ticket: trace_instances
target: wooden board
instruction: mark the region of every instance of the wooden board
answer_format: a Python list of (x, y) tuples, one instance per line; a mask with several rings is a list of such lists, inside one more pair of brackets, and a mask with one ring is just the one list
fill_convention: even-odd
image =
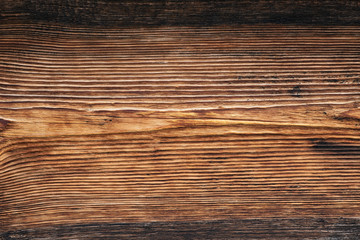
[[(326, 1), (322, 4), (308, 1), (279, 1), (270, 8), (263, 0), (251, 5), (249, 1), (188, 1), (126, 1), (30, 1), (2, 1), (0, 29), (0, 235), (2, 239), (247, 239), (359, 239), (360, 185), (360, 32), (358, 16), (359, 5), (357, 1)], [(325, 14), (318, 9), (328, 6)]]

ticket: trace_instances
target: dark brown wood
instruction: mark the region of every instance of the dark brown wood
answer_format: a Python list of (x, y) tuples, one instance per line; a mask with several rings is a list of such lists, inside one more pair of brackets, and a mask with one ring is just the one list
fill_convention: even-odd
[(116, 224), (98, 224), (53, 226), (34, 229), (29, 229), (17, 231), (11, 231), (3, 235), (3, 239), (10, 240), (14, 239), (18, 240), (31, 239), (132, 239), (174, 239), (178, 240), (199, 239), (305, 239), (359, 239), (360, 235), (359, 226), (360, 223), (358, 219), (346, 219), (342, 218), (330, 219), (317, 218), (303, 219), (257, 219), (214, 221), (180, 222), (164, 222)]
[(360, 5), (358, 0), (325, 0), (319, 1), (299, 0), (181, 0), (115, 0), (3, 0), (0, 8), (3, 12), (0, 16), (6, 17), (13, 16), (22, 16), (54, 22), (61, 22), (91, 25), (109, 26), (119, 25), (123, 26), (136, 25), (193, 25), (204, 26), (208, 25), (276, 23), (287, 24), (328, 25), (358, 25), (360, 21)]
[(4, 1), (0, 8), (0, 234), (3, 239), (293, 239), (359, 239), (360, 185), (360, 29), (358, 25), (358, 1), (82, 1)]

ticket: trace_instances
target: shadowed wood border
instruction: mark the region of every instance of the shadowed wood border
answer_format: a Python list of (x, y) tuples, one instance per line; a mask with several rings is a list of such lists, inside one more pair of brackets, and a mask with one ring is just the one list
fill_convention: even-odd
[(356, 25), (360, 23), (360, 3), (356, 0), (346, 0), (342, 1), (332, 0), (317, 1), (301, 0), (242, 0), (238, 1), (228, 0), (185, 0), (181, 1), (173, 0), (152, 0), (148, 1), (140, 0), (69, 0), (2, 0), (2, 6), (0, 6), (0, 18), (18, 17), (24, 17), (52, 22), (60, 22), (90, 25), (111, 26), (135, 26), (196, 25), (201, 26), (247, 24), (262, 24), (267, 23), (313, 25)]
[(294, 219), (282, 219), (275, 218), (271, 219), (256, 219), (213, 221), (179, 222), (159, 222), (137, 223), (121, 223), (107, 224), (107, 223), (72, 225), (64, 225), (11, 231), (1, 235), (3, 240), (47, 239), (165, 239), (247, 239), (358, 239), (360, 236), (360, 220), (352, 218), (316, 218)]

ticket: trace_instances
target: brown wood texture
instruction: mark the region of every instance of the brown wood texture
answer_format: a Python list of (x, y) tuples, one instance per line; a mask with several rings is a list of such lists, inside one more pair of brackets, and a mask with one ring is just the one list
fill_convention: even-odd
[(203, 1), (30, 1), (2, 1), (0, 24), (0, 239), (283, 239), (358, 239), (360, 232), (360, 52), (359, 3), (355, 1), (277, 1), (270, 10), (264, 1), (214, 1), (207, 4)]

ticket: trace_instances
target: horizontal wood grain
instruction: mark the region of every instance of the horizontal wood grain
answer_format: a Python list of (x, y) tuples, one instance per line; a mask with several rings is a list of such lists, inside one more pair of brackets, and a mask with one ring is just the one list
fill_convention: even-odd
[(54, 226), (16, 231), (11, 231), (2, 235), (3, 239), (13, 240), (36, 239), (165, 239), (174, 239), (178, 240), (197, 239), (305, 239), (359, 239), (359, 219), (335, 218), (320, 218), (316, 219), (312, 218), (302, 219), (274, 219), (257, 219), (214, 221), (178, 222), (127, 223), (111, 224), (104, 223), (81, 225), (68, 225)]
[[(269, 25), (226, 27), (174, 27), (126, 28), (68, 27), (64, 25), (34, 24), (10, 23), (1, 25), (0, 50), (1, 82), (0, 86), (1, 172), (0, 218), (3, 232), (64, 225), (69, 226), (78, 224), (200, 221), (265, 218), (318, 218), (357, 217), (360, 209), (360, 174), (359, 82), (360, 70), (359, 54), (360, 28), (350, 26), (320, 27)], [(40, 229), (39, 234), (51, 234)], [(309, 236), (318, 236), (315, 230)]]
[(0, 7), (0, 19), (13, 19), (26, 18), (58, 22), (105, 26), (131, 26), (168, 25), (203, 25), (246, 24), (271, 23), (317, 25), (358, 25), (360, 21), (359, 13), (360, 9), (359, 0), (324, 0), (320, 1), (298, 0), (183, 0), (123, 0), (119, 1), (113, 0), (2, 0)]
[(68, 29), (63, 26), (30, 25), (24, 28), (22, 24), (7, 26), (5, 23), (2, 27), (2, 82), (0, 90), (2, 102), (0, 106), (12, 107), (48, 107), (69, 108), (83, 110), (125, 109), (136, 110), (188, 110), (197, 109), (273, 107), (356, 103), (359, 98), (358, 92), (359, 82), (359, 29), (355, 27), (320, 27), (316, 28), (293, 26), (243, 26), (239, 28), (224, 27), (212, 28), (152, 28), (144, 30), (125, 29), (121, 28), (112, 30), (77, 28)]
[(331, 0), (322, 1), (288, 0), (195, 1), (25, 0), (2, 0), (0, 6), (0, 239), (355, 239), (359, 238), (360, 184), (360, 53), (359, 2), (354, 0), (339, 1)]

